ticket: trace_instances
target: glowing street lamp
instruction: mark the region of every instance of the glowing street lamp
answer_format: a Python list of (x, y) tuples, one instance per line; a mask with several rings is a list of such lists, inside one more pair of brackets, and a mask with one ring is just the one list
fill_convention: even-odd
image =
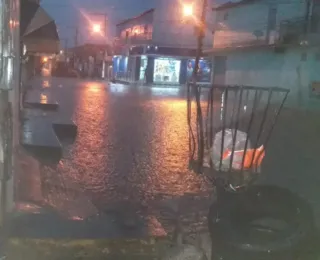
[(185, 4), (183, 7), (183, 15), (187, 17), (192, 16), (193, 14), (193, 6), (190, 4)]
[(100, 33), (101, 31), (101, 25), (99, 24), (93, 24), (93, 25), (92, 29), (94, 33)]

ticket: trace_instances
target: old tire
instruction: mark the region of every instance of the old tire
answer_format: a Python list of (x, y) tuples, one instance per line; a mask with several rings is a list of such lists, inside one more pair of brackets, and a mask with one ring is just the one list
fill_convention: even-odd
[[(308, 203), (289, 191), (278, 187), (270, 186), (254, 186), (241, 190), (235, 195), (230, 197), (222, 203), (214, 203), (210, 209), (208, 218), (209, 229), (213, 244), (224, 251), (229, 252), (235, 255), (242, 255), (248, 259), (254, 259), (261, 256), (269, 257), (273, 260), (273, 257), (280, 256), (299, 248), (305, 244), (307, 239), (313, 235), (314, 226), (313, 213)], [(267, 218), (282, 222), (279, 228), (270, 232), (270, 230), (261, 230), (261, 226), (253, 228), (253, 223), (259, 219), (267, 219)], [(258, 234), (265, 235), (264, 240), (256, 238)]]

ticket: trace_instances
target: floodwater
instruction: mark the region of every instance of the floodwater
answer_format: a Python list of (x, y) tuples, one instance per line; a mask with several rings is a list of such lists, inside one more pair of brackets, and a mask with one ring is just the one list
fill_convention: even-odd
[[(104, 82), (73, 79), (48, 78), (37, 79), (33, 84), (36, 90), (41, 90), (48, 100), (56, 99), (60, 104), (58, 112), (45, 112), (48, 117), (72, 118), (78, 126), (78, 133), (74, 142), (63, 142), (63, 157), (58, 163), (52, 164), (45, 163), (33, 158), (28, 158), (32, 163), (25, 163), (19, 178), (16, 198), (21, 201), (33, 202), (49, 208), (65, 219), (72, 220), (87, 220), (97, 216), (113, 214), (127, 226), (135, 226), (135, 220), (138, 215), (147, 230), (144, 234), (165, 235), (171, 228), (177, 216), (185, 221), (187, 228), (200, 224), (205, 228), (207, 212), (212, 199), (212, 186), (204, 178), (188, 170), (188, 137), (186, 92), (185, 88), (147, 87), (127, 86), (119, 84), (108, 84)], [(319, 170), (317, 153), (319, 145), (319, 115), (315, 114), (285, 109), (278, 121), (264, 160), (260, 182), (284, 187), (290, 189), (309, 201), (315, 210), (316, 220), (320, 219), (319, 188)], [(102, 227), (98, 225), (94, 230), (95, 234)], [(57, 225), (55, 229), (63, 229)]]
[(63, 142), (64, 149), (62, 159), (57, 164), (39, 163), (39, 173), (33, 170), (32, 177), (29, 178), (30, 188), (24, 187), (24, 192), (20, 192), (20, 200), (25, 201), (32, 200), (51, 207), (66, 218), (77, 220), (82, 220), (97, 215), (121, 210), (127, 216), (138, 214), (149, 221), (158, 223), (150, 233), (166, 234), (166, 230), (160, 222), (160, 214), (164, 209), (176, 208), (179, 203), (180, 210), (192, 215), (202, 210), (206, 213), (210, 202), (209, 198), (212, 188), (204, 178), (188, 170), (188, 138), (186, 92), (184, 88), (151, 88), (127, 86), (119, 84), (108, 84), (104, 82), (72, 79), (44, 78), (36, 80), (33, 85), (45, 93), (49, 100), (57, 99), (60, 109), (56, 112), (47, 112), (49, 117), (72, 118), (78, 126), (78, 134), (73, 143)]

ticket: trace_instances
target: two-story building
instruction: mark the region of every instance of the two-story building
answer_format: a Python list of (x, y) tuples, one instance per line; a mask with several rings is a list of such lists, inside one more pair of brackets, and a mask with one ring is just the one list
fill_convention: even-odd
[(216, 84), (262, 86), (276, 86), (289, 88), (290, 92), (287, 104), (302, 107), (316, 106), (320, 104), (319, 96), (320, 92), (320, 29), (319, 25), (320, 9), (320, 1), (316, 0), (243, 0), (235, 3), (227, 3), (219, 6), (213, 10), (215, 19), (214, 26), (213, 47), (210, 52), (214, 61), (213, 77), (212, 81)]
[[(118, 55), (114, 57), (114, 73), (118, 79), (124, 78), (129, 81), (139, 81), (148, 83), (163, 84), (184, 84), (192, 74), (196, 52), (196, 41), (195, 24), (194, 20), (184, 21), (183, 18), (181, 1), (175, 0), (156, 1), (156, 7), (148, 10), (137, 16), (121, 22), (116, 25), (117, 35)], [(211, 61), (202, 59), (200, 63), (200, 74), (199, 81), (206, 82), (210, 82), (211, 72)], [(208, 33), (204, 41), (204, 48), (209, 49), (212, 47), (212, 33)]]

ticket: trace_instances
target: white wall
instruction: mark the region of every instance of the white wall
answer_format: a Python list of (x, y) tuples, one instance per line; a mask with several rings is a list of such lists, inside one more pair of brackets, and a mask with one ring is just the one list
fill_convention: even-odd
[[(316, 58), (316, 53), (320, 51), (320, 49), (313, 48), (305, 49), (292, 49), (282, 53), (275, 53), (271, 48), (268, 50), (255, 50), (240, 52), (228, 53), (227, 58), (226, 85), (245, 85), (267, 87), (281, 87), (290, 89), (290, 92), (287, 104), (291, 106), (307, 107), (314, 106), (312, 107), (320, 106), (320, 100), (310, 99), (309, 97), (310, 85), (312, 81), (320, 81), (320, 62)], [(302, 60), (302, 55), (306, 54), (306, 60)]]
[[(276, 23), (276, 33), (279, 29), (280, 23), (284, 20), (304, 17), (306, 12), (306, 6), (305, 1), (289, 0), (282, 1), (270, 0), (259, 0), (250, 4), (242, 5), (224, 10), (221, 10), (214, 12), (216, 33), (214, 35), (213, 44), (215, 48), (238, 46), (253, 44), (258, 39), (253, 33), (258, 30), (264, 34), (259, 39), (262, 43), (267, 43), (268, 13), (269, 7), (273, 7), (277, 8)], [(225, 14), (228, 17), (225, 19)]]
[[(180, 0), (158, 0), (155, 4), (154, 24), (153, 33), (153, 42), (160, 45), (165, 46), (192, 48), (196, 48), (196, 37), (194, 31), (194, 24), (190, 23), (189, 24), (183, 23), (182, 18), (182, 5)], [(212, 47), (212, 34), (211, 30), (208, 30), (204, 41), (204, 47), (208, 48)], [(207, 17), (209, 21), (211, 21), (212, 11), (208, 11)], [(199, 14), (194, 16), (199, 17)], [(197, 6), (201, 6), (200, 4)]]

